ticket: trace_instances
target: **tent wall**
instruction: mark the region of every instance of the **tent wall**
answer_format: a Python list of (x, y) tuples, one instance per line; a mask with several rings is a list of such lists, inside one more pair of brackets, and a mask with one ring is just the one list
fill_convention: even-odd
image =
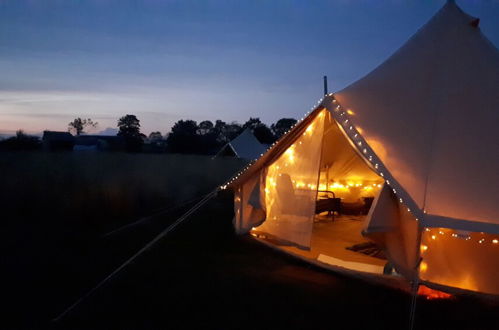
[(235, 189), (249, 180), (257, 173), (280, 157), (287, 149), (289, 145), (295, 141), (304, 133), (307, 128), (325, 108), (322, 103), (316, 107), (304, 118), (286, 134), (281, 137), (273, 146), (260, 157), (243, 171), (231, 179), (227, 184), (223, 186), (223, 189), (230, 188)]
[(341, 198), (343, 202), (351, 203), (362, 202), (362, 198), (367, 197), (373, 197), (378, 194), (383, 181), (371, 168), (357, 152), (340, 127), (328, 112), (326, 119), (321, 161), (319, 188), (320, 191), (333, 191), (336, 197)]
[(499, 147), (499, 131), (496, 126), (499, 121), (499, 52), (472, 23), (475, 19), (466, 14), (455, 3), (449, 2), (402, 47), (386, 61), (368, 75), (334, 95), (341, 105), (352, 112), (351, 120), (362, 130), (362, 135), (393, 176), (410, 195), (420, 208), (429, 214), (458, 219), (471, 220), (499, 224), (499, 209), (497, 205), (499, 193)]
[(499, 235), (495, 235), (473, 232), (456, 231), (444, 228), (433, 228), (423, 231), (421, 250), (423, 261), (420, 268), (420, 276), (422, 280), (453, 287), (494, 294), (499, 294), (499, 260), (498, 256), (499, 244)]
[(261, 224), (266, 219), (264, 195), (261, 190), (263, 177), (262, 173), (259, 173), (235, 190), (234, 203), (234, 210), (235, 214), (233, 224), (237, 234), (244, 234), (249, 232), (252, 228)]
[[(242, 233), (265, 220), (258, 229), (301, 246), (309, 246), (313, 214), (314, 174), (318, 185), (329, 189), (329, 179), (347, 178), (360, 169), (359, 163), (348, 163), (355, 156), (342, 145), (333, 147), (334, 152), (319, 154), (323, 134), (315, 133), (309, 141), (304, 140), (307, 127), (321, 118), (327, 108), (349, 137), (349, 141), (386, 181), (370, 212), (365, 234), (384, 246), (389, 259), (406, 278), (414, 278), (421, 253), (423, 260), (419, 268), (420, 277), (428, 282), (499, 294), (499, 260), (497, 256), (499, 245), (499, 223), (499, 147), (499, 131), (496, 126), (499, 122), (499, 51), (481, 33), (476, 20), (462, 11), (453, 1), (449, 1), (437, 14), (391, 57), (368, 75), (332, 96), (328, 96), (304, 119), (244, 172), (225, 185), (236, 190), (236, 227)], [(292, 154), (295, 159), (293, 167), (285, 168)], [(422, 226), (443, 227), (421, 232)], [(465, 235), (457, 230), (474, 230)], [(308, 146), (302, 149), (299, 142)]]
[(394, 266), (397, 271), (409, 279), (413, 279), (416, 275), (416, 271), (419, 259), (419, 230), (418, 223), (407, 209), (400, 204), (397, 199), (387, 185), (384, 185), (380, 193), (376, 199), (370, 211), (363, 234), (377, 243), (384, 248), (388, 259)]
[(262, 189), (265, 193), (266, 221), (260, 226), (255, 231), (261, 231), (281, 240), (295, 244), (300, 247), (309, 248), (310, 246), (317, 191), (319, 170), (324, 128), (324, 121), (327, 116), (327, 110), (323, 110), (307, 127), (303, 133), (274, 161), (266, 168), (265, 183), (262, 182)]

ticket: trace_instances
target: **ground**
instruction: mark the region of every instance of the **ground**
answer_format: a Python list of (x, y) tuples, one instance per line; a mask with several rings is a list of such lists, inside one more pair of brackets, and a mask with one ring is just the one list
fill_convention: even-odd
[[(227, 208), (229, 202), (222, 197), (213, 201), (173, 234), (163, 240), (111, 282), (82, 303), (64, 319), (55, 325), (60, 328), (81, 329), (137, 329), (182, 328), (245, 329), (265, 328), (298, 329), (312, 328), (389, 329), (408, 329), (410, 297), (402, 292), (373, 285), (319, 269), (262, 246), (250, 238), (233, 236), (230, 226), (231, 210)], [(496, 313), (498, 305), (468, 299), (440, 301), (418, 301), (415, 329), (462, 329), (497, 328), (499, 324)]]
[[(355, 329), (408, 329), (410, 297), (405, 293), (348, 277), (315, 267), (264, 246), (247, 236), (234, 236), (231, 224), (233, 214), (231, 194), (225, 193), (212, 200), (173, 232), (150, 249), (105, 285), (96, 291), (58, 322), (52, 320), (62, 312), (185, 211), (189, 206), (171, 211), (107, 236), (105, 232), (87, 231), (87, 227), (73, 223), (64, 226), (62, 222), (51, 223), (46, 215), (34, 216), (20, 225), (9, 216), (3, 218), (2, 291), (3, 302), (1, 328), (6, 329), (163, 329), (167, 328), (238, 329), (273, 328), (288, 329), (320, 328)], [(418, 300), (415, 329), (499, 329), (498, 304), (466, 297), (449, 300), (434, 301)], [(97, 213), (90, 223), (104, 220)], [(103, 230), (113, 226), (98, 226)]]

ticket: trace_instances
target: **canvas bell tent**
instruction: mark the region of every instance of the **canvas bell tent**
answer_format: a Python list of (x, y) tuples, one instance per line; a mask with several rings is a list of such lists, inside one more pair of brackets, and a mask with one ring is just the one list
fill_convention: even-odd
[(266, 152), (221, 188), (232, 188), (235, 193), (235, 228), (238, 233), (252, 233), (283, 249), (309, 259), (366, 273), (387, 274), (391, 266), (408, 280), (417, 279), (425, 284), (446, 288), (457, 288), (499, 295), (499, 128), (499, 52), (481, 33), (477, 19), (466, 14), (452, 1), (448, 1), (438, 13), (385, 62), (363, 78), (338, 92), (325, 96), (313, 110)]
[(244, 131), (231, 141), (222, 147), (220, 150), (214, 157), (234, 157), (248, 160), (252, 160), (258, 157), (266, 151), (266, 146), (260, 143), (249, 128), (246, 128)]

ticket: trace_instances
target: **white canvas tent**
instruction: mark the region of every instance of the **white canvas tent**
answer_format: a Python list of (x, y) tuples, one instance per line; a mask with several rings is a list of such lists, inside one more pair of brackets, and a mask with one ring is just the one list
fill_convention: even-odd
[(240, 158), (248, 160), (252, 160), (256, 158), (260, 157), (260, 155), (266, 151), (266, 146), (260, 143), (249, 128), (246, 128), (244, 131), (231, 141), (222, 147), (220, 150), (214, 157), (228, 156)]
[[(315, 203), (322, 184), (340, 194), (342, 187), (356, 187), (347, 180), (357, 180), (359, 186), (380, 188), (369, 192), (375, 196), (364, 229), (364, 235), (381, 245), (397, 271), (409, 279), (418, 278), (425, 283), (490, 293), (499, 295), (499, 128), (499, 52), (480, 31), (477, 19), (466, 14), (452, 1), (448, 1), (438, 13), (385, 62), (363, 78), (338, 92), (327, 96), (301, 121), (262, 156), (221, 188), (232, 187), (235, 192), (235, 226), (238, 233), (246, 233), (254, 228), (273, 237), (307, 249), (311, 246)], [(363, 189), (355, 197), (362, 198)]]

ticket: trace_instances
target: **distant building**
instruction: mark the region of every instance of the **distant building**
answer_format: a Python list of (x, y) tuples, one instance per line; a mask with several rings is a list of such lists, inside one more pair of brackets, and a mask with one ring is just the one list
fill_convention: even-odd
[(50, 151), (72, 151), (75, 143), (75, 137), (68, 132), (50, 131), (44, 131), (43, 134), (42, 141), (43, 149)]
[(97, 135), (80, 135), (75, 137), (75, 142), (73, 147), (73, 151), (124, 151), (126, 146), (125, 139), (119, 136)]

